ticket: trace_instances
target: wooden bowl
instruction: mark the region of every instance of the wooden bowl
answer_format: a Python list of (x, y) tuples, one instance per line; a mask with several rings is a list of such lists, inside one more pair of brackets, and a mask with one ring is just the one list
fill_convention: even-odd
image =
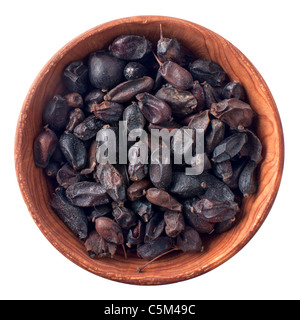
[[(283, 134), (279, 114), (273, 98), (263, 78), (249, 60), (235, 47), (229, 42), (217, 34), (197, 24), (175, 18), (156, 16), (140, 16), (121, 19), (102, 24), (80, 35), (67, 44), (53, 56), (40, 72), (33, 83), (23, 104), (18, 121), (15, 140), (15, 162), (17, 178), (24, 200), (33, 219), (44, 235), (63, 255), (81, 267), (95, 274), (112, 280), (134, 284), (147, 285), (173, 283), (198, 276), (211, 270), (223, 263), (244, 247), (261, 226), (270, 210), (278, 191), (282, 174), (284, 157)], [(250, 103), (257, 115), (257, 133), (263, 145), (263, 158), (258, 172), (259, 186), (258, 192), (243, 201), (238, 223), (228, 232), (205, 239), (205, 249), (203, 253), (188, 254), (174, 253), (157, 260), (141, 273), (136, 272), (138, 267), (144, 264), (144, 260), (131, 255), (127, 261), (120, 255), (114, 259), (106, 258), (99, 260), (93, 260), (88, 257), (83, 244), (69, 231), (52, 210), (49, 204), (51, 189), (42, 170), (35, 167), (33, 156), (33, 140), (42, 128), (41, 117), (43, 106), (57, 93), (62, 93), (61, 72), (70, 61), (82, 59), (90, 52), (106, 47), (117, 36), (123, 34), (135, 34), (142, 35), (155, 43), (159, 37), (159, 25), (162, 24), (164, 35), (169, 38), (176, 37), (198, 57), (207, 58), (219, 63), (228, 74), (232, 80), (240, 81), (247, 91)]]

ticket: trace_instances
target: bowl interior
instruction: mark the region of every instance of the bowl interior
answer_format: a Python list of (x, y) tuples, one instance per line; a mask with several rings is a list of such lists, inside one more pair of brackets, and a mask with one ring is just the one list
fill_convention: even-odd
[[(24, 102), (17, 127), (15, 145), (15, 159), (17, 176), (23, 197), (34, 220), (47, 239), (66, 257), (83, 268), (103, 277), (122, 282), (138, 284), (163, 284), (188, 279), (211, 270), (233, 256), (249, 241), (259, 228), (269, 212), (277, 193), (281, 178), (283, 163), (283, 138), (279, 115), (275, 103), (267, 86), (257, 70), (245, 56), (230, 43), (212, 31), (190, 22), (174, 18), (153, 16), (142, 16), (121, 19), (106, 23), (87, 31), (70, 42), (51, 58), (36, 78)], [(244, 199), (238, 221), (234, 228), (222, 235), (204, 237), (205, 251), (200, 254), (172, 254), (156, 261), (140, 274), (135, 269), (145, 262), (131, 254), (126, 261), (121, 254), (114, 259), (91, 260), (87, 255), (83, 245), (67, 228), (54, 213), (49, 205), (52, 189), (43, 172), (35, 167), (33, 159), (33, 140), (42, 128), (41, 117), (43, 106), (56, 94), (64, 91), (61, 81), (61, 74), (66, 65), (72, 61), (82, 59), (90, 52), (104, 48), (119, 34), (136, 34), (145, 36), (155, 44), (159, 37), (160, 24), (162, 24), (164, 37), (177, 37), (195, 56), (210, 59), (220, 64), (232, 80), (240, 81), (246, 89), (250, 105), (257, 114), (256, 127), (258, 135), (263, 145), (263, 160), (258, 171), (259, 188), (257, 194)]]

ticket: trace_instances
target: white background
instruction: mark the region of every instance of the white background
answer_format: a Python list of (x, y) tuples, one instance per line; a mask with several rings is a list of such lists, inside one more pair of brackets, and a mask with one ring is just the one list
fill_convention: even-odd
[[(0, 186), (1, 208), (0, 231), (0, 299), (7, 299), (200, 299), (300, 299), (300, 252), (299, 247), (300, 213), (299, 160), (300, 101), (299, 33), (300, 29), (298, 1), (287, 0), (215, 1), (203, 0), (177, 1), (82, 1), (72, 0), (28, 1), (2, 1), (0, 6), (1, 60), (0, 74), (1, 146), (1, 181)], [(176, 284), (147, 287), (122, 284), (98, 277), (78, 267), (62, 255), (46, 240), (33, 221), (22, 199), (15, 176), (13, 149), (17, 118), (28, 89), (41, 68), (64, 44), (79, 34), (101, 23), (118, 18), (142, 14), (165, 15), (186, 19), (204, 26), (220, 34), (241, 50), (257, 68), (267, 83), (275, 99), (281, 116), (285, 137), (285, 166), (281, 187), (271, 212), (262, 227), (254, 237), (238, 254), (216, 269), (202, 276)]]

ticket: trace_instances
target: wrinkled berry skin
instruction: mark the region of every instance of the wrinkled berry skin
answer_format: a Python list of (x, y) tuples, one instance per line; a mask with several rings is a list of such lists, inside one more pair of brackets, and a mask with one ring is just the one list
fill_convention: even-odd
[(99, 183), (87, 181), (78, 182), (73, 184), (68, 187), (66, 191), (66, 195), (72, 204), (81, 207), (92, 207), (109, 203), (110, 200), (103, 186)]
[(114, 201), (118, 203), (123, 202), (126, 200), (126, 191), (124, 179), (123, 177), (116, 168), (112, 165), (108, 163), (104, 164), (99, 164), (97, 167), (96, 175), (97, 179), (103, 186), (108, 194)]
[(126, 63), (123, 61), (113, 56), (106, 52), (98, 51), (91, 54), (90, 53), (88, 65), (89, 71), (89, 78), (92, 85), (96, 88), (106, 90), (110, 90), (118, 84), (123, 81), (123, 71)]
[(166, 122), (170, 120), (172, 115), (172, 110), (168, 104), (164, 101), (146, 92), (137, 95), (136, 97), (139, 102), (138, 104), (140, 108), (140, 109), (144, 116), (150, 123), (155, 124), (159, 124), (163, 122)]
[(224, 98), (225, 99), (236, 98), (243, 101), (245, 100), (245, 91), (243, 87), (240, 82), (234, 81), (233, 82), (229, 82), (223, 89), (222, 91), (222, 95)]
[(193, 78), (191, 73), (187, 70), (176, 63), (171, 61), (166, 61), (160, 66), (159, 71), (166, 81), (167, 81), (173, 86), (177, 88), (177, 89), (186, 90), (190, 89), (193, 85)]
[(96, 219), (95, 224), (95, 228), (99, 235), (103, 237), (107, 242), (112, 243), (118, 245), (123, 245), (124, 243), (124, 238), (121, 227), (113, 220), (109, 218), (105, 217), (100, 217)]
[(244, 197), (248, 197), (251, 194), (255, 193), (257, 190), (257, 179), (255, 174), (255, 170), (257, 165), (255, 161), (250, 160), (246, 165), (241, 173), (239, 177), (239, 188), (242, 193)]
[(236, 129), (240, 127), (247, 127), (251, 126), (254, 115), (253, 111), (249, 104), (235, 98), (227, 99), (221, 101), (217, 103), (213, 103), (210, 110), (211, 114), (225, 123), (229, 125), (231, 129)]
[(74, 128), (74, 135), (83, 141), (88, 140), (96, 136), (97, 132), (103, 127), (104, 123), (104, 122), (99, 119), (98, 119), (93, 115), (91, 115), (84, 120)]
[(207, 82), (214, 87), (218, 87), (223, 85), (226, 82), (227, 76), (224, 70), (216, 63), (210, 60), (204, 59), (199, 59), (195, 61), (190, 65), (189, 69), (194, 79), (199, 81), (201, 83), (206, 81)]
[(52, 207), (59, 217), (76, 236), (83, 240), (83, 239), (87, 238), (88, 234), (88, 223), (86, 215), (82, 209), (71, 204), (65, 196), (65, 192), (63, 188), (58, 188), (55, 192), (54, 196), (50, 203), (51, 207)]
[(91, 109), (94, 103), (95, 104), (100, 104), (103, 100), (103, 96), (104, 98), (105, 93), (99, 89), (94, 89), (87, 94), (84, 99), (85, 105), (85, 110), (90, 113), (91, 113)]
[(151, 260), (160, 255), (168, 251), (173, 248), (174, 242), (172, 238), (164, 236), (161, 236), (155, 240), (144, 244), (138, 247), (137, 250), (137, 255), (142, 258), (147, 260)]
[(69, 120), (65, 131), (68, 132), (73, 132), (74, 128), (80, 124), (85, 118), (84, 112), (79, 108), (75, 108), (70, 112), (69, 116)]
[(193, 94), (190, 92), (185, 90), (181, 90), (168, 86), (163, 86), (155, 95), (156, 97), (165, 101), (171, 107), (173, 114), (179, 117), (185, 116), (194, 112), (197, 107), (197, 101)]
[(123, 121), (127, 121), (127, 126), (129, 133), (131, 130), (138, 129), (143, 129), (146, 123), (146, 121), (140, 109), (137, 104), (138, 103), (132, 103), (132, 104), (125, 108), (123, 114)]
[(35, 138), (34, 145), (34, 159), (36, 167), (45, 168), (48, 166), (49, 162), (50, 159), (56, 149), (58, 142), (57, 136), (56, 135), (53, 131), (48, 128), (46, 128)]
[(84, 168), (86, 164), (87, 160), (87, 152), (85, 147), (82, 141), (75, 136), (74, 134), (70, 133), (63, 133), (60, 138), (59, 141), (59, 145), (62, 152), (65, 157), (74, 170), (78, 170)]
[(113, 124), (118, 121), (122, 117), (124, 108), (121, 104), (114, 102), (108, 101), (104, 101), (100, 104), (93, 104), (93, 106), (91, 110), (94, 114), (96, 118), (100, 119), (108, 123)]
[(123, 103), (131, 101), (136, 95), (143, 92), (150, 92), (154, 84), (154, 80), (151, 77), (145, 76), (144, 77), (132, 80), (128, 80), (118, 85), (111, 90), (104, 96), (104, 100), (106, 100), (119, 103)]
[(161, 36), (160, 40), (157, 43), (157, 55), (160, 61), (164, 62), (170, 60), (181, 64), (182, 60), (183, 62), (184, 54), (181, 45), (177, 39), (175, 38), (173, 39), (165, 38)]
[(68, 116), (70, 109), (67, 105), (66, 106), (65, 100), (62, 96), (58, 95), (55, 95), (49, 102), (46, 106), (43, 111), (42, 117), (43, 123), (44, 125), (48, 125), (50, 129), (51, 129), (58, 132), (64, 130), (66, 126), (69, 119)]
[(121, 35), (114, 40), (109, 49), (112, 54), (116, 57), (120, 59), (129, 60), (138, 60), (142, 59), (146, 57), (151, 53), (152, 49), (152, 45), (150, 41), (143, 37), (135, 35)]
[(68, 65), (64, 70), (62, 78), (65, 85), (68, 89), (71, 92), (75, 92), (80, 94), (84, 94), (87, 90), (89, 86), (88, 73), (88, 69), (86, 65), (84, 65), (82, 61), (75, 61)]

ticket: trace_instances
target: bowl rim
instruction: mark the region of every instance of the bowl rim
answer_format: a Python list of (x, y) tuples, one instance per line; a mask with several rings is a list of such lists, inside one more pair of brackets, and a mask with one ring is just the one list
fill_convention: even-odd
[[(227, 40), (218, 34), (198, 24), (182, 19), (173, 17), (156, 15), (140, 15), (116, 19), (102, 23), (80, 34), (68, 42), (53, 55), (39, 72), (29, 89), (22, 106), (18, 119), (15, 135), (14, 155), (15, 163), (15, 167), (17, 179), (22, 196), (30, 214), (40, 230), (50, 243), (67, 258), (84, 269), (108, 279), (125, 283), (145, 285), (157, 285), (177, 282), (193, 278), (212, 270), (222, 264), (233, 256), (245, 246), (252, 238), (262, 225), (269, 213), (273, 205), (279, 189), (284, 167), (284, 138), (280, 115), (273, 97), (265, 81), (256, 68), (246, 56)], [(245, 62), (250, 70), (256, 75), (264, 89), (274, 112), (274, 119), (276, 124), (279, 141), (278, 146), (279, 153), (278, 154), (278, 165), (277, 176), (268, 202), (263, 213), (253, 229), (239, 246), (234, 248), (225, 256), (218, 260), (213, 262), (204, 269), (200, 271), (192, 272), (188, 275), (183, 275), (179, 278), (177, 274), (172, 278), (160, 280), (155, 279), (152, 281), (148, 280), (134, 279), (122, 279), (117, 275), (111, 275), (101, 274), (82, 265), (75, 260), (57, 244), (55, 237), (44, 228), (39, 218), (38, 214), (32, 206), (28, 193), (28, 187), (22, 175), (22, 166), (18, 160), (18, 155), (20, 151), (22, 133), (24, 129), (24, 119), (29, 108), (31, 99), (36, 91), (43, 76), (48, 73), (52, 66), (56, 64), (67, 51), (83, 40), (99, 32), (102, 32), (116, 25), (127, 23), (140, 23), (145, 24), (161, 20), (187, 24), (193, 28), (209, 31), (223, 41), (229, 46), (233, 53)]]

